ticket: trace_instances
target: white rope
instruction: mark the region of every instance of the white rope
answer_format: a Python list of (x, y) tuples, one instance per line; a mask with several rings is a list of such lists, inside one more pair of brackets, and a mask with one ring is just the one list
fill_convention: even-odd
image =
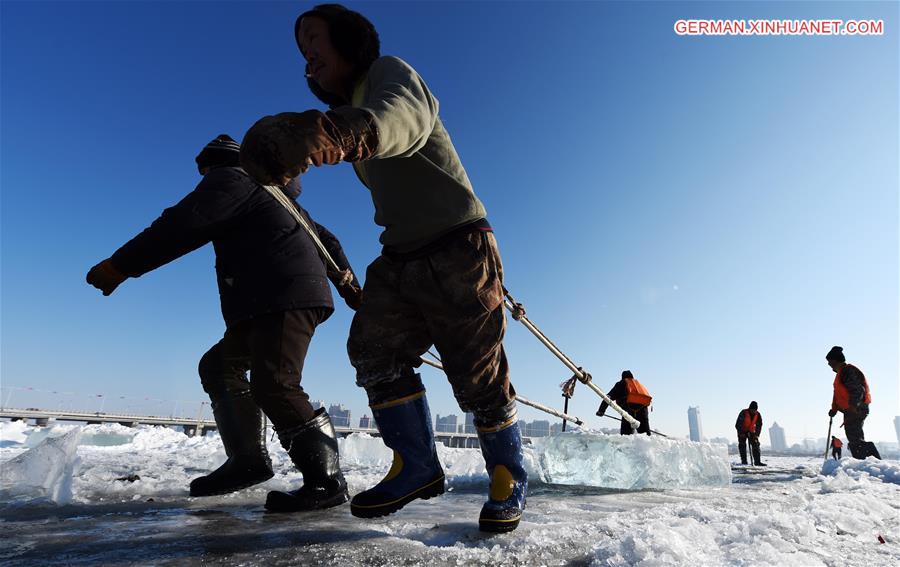
[(325, 261), (327, 266), (333, 271), (343, 275), (342, 285), (350, 282), (344, 280), (348, 279), (352, 282), (352, 274), (349, 270), (343, 271), (337, 264), (327, 250), (319, 238), (317, 233), (300, 213), (292, 201), (278, 186), (264, 185), (264, 189), (272, 195), (293, 217), (309, 235), (318, 249), (321, 256)]

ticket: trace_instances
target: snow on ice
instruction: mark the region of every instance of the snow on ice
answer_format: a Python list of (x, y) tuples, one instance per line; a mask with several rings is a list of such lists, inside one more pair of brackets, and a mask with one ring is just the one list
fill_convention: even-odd
[[(347, 506), (306, 515), (264, 515), (261, 505), (268, 490), (296, 488), (303, 481), (275, 440), (268, 439), (276, 476), (268, 482), (232, 495), (195, 500), (186, 496), (189, 480), (213, 469), (226, 458), (217, 435), (189, 438), (178, 431), (159, 427), (128, 428), (117, 425), (30, 427), (20, 423), (0, 423), (0, 469), (2, 475), (0, 563), (15, 565), (43, 563), (263, 564), (380, 565), (671, 565), (897, 565), (900, 561), (900, 463), (893, 461), (828, 461), (823, 468), (821, 458), (771, 458), (768, 474), (746, 470), (732, 478), (724, 447), (644, 436), (621, 437), (580, 431), (541, 440), (526, 450), (531, 489), (524, 520), (517, 531), (497, 537), (478, 533), (476, 518), (486, 491), (487, 478), (479, 450), (437, 447), (448, 476), (448, 493), (436, 499), (415, 502), (388, 518), (365, 521), (351, 517)], [(391, 453), (376, 437), (356, 434), (340, 441), (342, 466), (353, 494), (380, 480), (390, 465)], [(137, 474), (139, 481), (116, 480)]]

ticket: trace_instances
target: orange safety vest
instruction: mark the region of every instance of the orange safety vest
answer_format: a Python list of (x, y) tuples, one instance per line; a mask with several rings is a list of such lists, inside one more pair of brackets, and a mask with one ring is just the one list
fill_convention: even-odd
[(832, 444), (834, 448), (841, 448), (842, 446), (842, 441), (839, 439), (835, 438), (834, 440), (833, 438)]
[(652, 397), (644, 386), (636, 379), (631, 378), (629, 379), (625, 379), (626, 395), (626, 403), (634, 405), (645, 406), (649, 406), (652, 401)]
[(745, 433), (755, 433), (760, 413), (757, 411), (755, 415), (751, 418), (749, 410), (743, 410), (744, 416), (742, 427), (743, 427), (742, 431)]
[(840, 380), (844, 368), (851, 367), (855, 368), (863, 377), (864, 395), (864, 399), (863, 403), (867, 404), (871, 404), (871, 397), (869, 388), (865, 376), (859, 369), (854, 366), (847, 364), (837, 372), (834, 382), (834, 392), (832, 405), (832, 409), (844, 411), (848, 409), (850, 404), (849, 399), (849, 392), (845, 385)]

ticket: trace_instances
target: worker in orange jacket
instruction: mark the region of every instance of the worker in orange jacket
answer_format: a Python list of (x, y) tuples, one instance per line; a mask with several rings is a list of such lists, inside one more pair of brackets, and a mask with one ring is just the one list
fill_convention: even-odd
[(842, 441), (838, 438), (832, 435), (831, 441), (832, 455), (835, 460), (840, 460), (842, 451)]
[[(647, 390), (633, 375), (630, 370), (624, 370), (621, 380), (617, 382), (609, 392), (608, 396), (633, 417), (640, 422), (637, 432), (650, 435), (649, 416), (649, 409), (652, 399)], [(629, 435), (634, 433), (633, 427), (627, 420), (621, 419), (620, 434)], [(595, 415), (602, 417), (609, 405), (604, 399)]]
[(735, 427), (737, 431), (739, 451), (741, 459), (741, 464), (747, 465), (747, 451), (746, 444), (750, 445), (752, 452), (753, 465), (758, 466), (767, 466), (761, 461), (759, 435), (762, 429), (762, 419), (761, 415), (758, 411), (758, 405), (756, 401), (752, 401), (747, 409), (743, 409), (739, 414), (735, 423)]
[(827, 364), (836, 374), (833, 384), (834, 390), (832, 405), (829, 413), (829, 417), (834, 417), (838, 411), (843, 412), (845, 433), (848, 441), (848, 446), (853, 457), (859, 459), (864, 459), (869, 456), (874, 456), (880, 460), (880, 454), (873, 443), (865, 441), (863, 424), (869, 413), (869, 405), (871, 401), (871, 395), (865, 375), (855, 366), (847, 363), (841, 346), (834, 346), (826, 355)]

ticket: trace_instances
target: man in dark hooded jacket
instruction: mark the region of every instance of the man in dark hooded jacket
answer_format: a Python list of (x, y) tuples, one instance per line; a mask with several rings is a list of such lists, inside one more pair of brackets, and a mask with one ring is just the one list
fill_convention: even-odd
[(195, 159), (203, 181), (176, 205), (165, 210), (158, 220), (88, 272), (87, 281), (108, 296), (128, 277), (139, 277), (212, 241), (216, 256), (216, 269), (222, 312), (227, 326), (223, 338), (203, 356), (198, 367), (202, 384), (209, 397), (228, 460), (211, 474), (193, 480), (189, 489), (193, 497), (228, 493), (272, 478), (273, 474), (262, 427), (261, 409), (273, 423), (281, 442), (304, 477), (303, 488), (289, 493), (271, 492), (265, 506), (272, 511), (290, 511), (332, 507), (348, 500), (348, 492), (339, 468), (336, 438), (329, 416), (323, 409), (315, 411), (300, 383), (305, 356), (315, 328), (333, 313), (333, 304), (328, 282), (330, 278), (351, 307), (358, 305), (360, 292), (339, 242), (328, 230), (310, 220), (307, 212), (293, 201), (300, 193), (299, 180), (282, 188), (301, 215), (305, 216), (343, 272), (329, 275), (312, 239), (279, 201), (239, 168), (239, 144), (224, 134), (209, 143)]

